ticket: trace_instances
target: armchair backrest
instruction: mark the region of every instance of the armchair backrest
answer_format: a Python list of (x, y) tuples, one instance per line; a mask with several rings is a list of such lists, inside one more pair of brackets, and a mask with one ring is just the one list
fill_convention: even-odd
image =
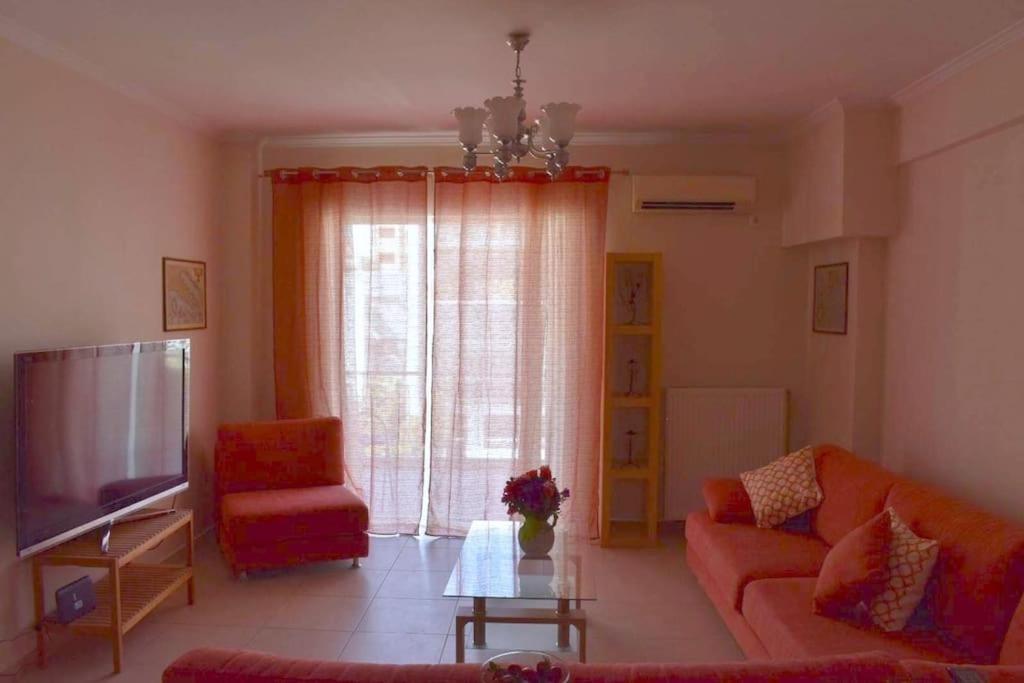
[(215, 491), (218, 498), (225, 494), (246, 491), (344, 484), (342, 433), (341, 421), (335, 417), (245, 423), (226, 424), (219, 426), (215, 453)]

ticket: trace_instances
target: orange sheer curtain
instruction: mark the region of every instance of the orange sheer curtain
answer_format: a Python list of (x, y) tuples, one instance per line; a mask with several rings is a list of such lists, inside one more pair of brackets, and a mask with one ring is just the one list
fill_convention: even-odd
[(507, 478), (545, 463), (551, 466), (560, 484), (572, 490), (561, 519), (575, 533), (596, 535), (603, 333), (603, 292), (608, 170), (569, 168), (557, 182), (549, 182), (542, 173), (517, 168), (510, 180), (498, 184), (485, 170), (468, 175), (457, 169), (437, 169), (435, 192), (436, 245), (431, 456), (427, 534), (464, 534), (474, 519), (503, 519), (508, 516), (499, 498)]
[(370, 531), (385, 533), (415, 533), (419, 524), (422, 502), (426, 381), (427, 209), (426, 168), (386, 168), (366, 169), (342, 168), (323, 170), (306, 169), (273, 171), (273, 215), (274, 363), (277, 415), (281, 418), (333, 415), (342, 417), (347, 481), (370, 506)]

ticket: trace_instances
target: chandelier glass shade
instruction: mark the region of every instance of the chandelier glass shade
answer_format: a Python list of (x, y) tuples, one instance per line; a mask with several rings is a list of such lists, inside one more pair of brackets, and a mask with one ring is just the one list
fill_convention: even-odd
[[(553, 179), (558, 177), (569, 162), (568, 146), (574, 136), (576, 117), (581, 108), (578, 104), (565, 102), (549, 103), (541, 106), (541, 116), (531, 124), (526, 124), (527, 119), (520, 65), (521, 53), (529, 41), (529, 35), (524, 33), (509, 34), (507, 43), (516, 53), (516, 62), (513, 95), (497, 96), (486, 99), (483, 108), (469, 106), (456, 108), (453, 112), (458, 124), (459, 141), (464, 153), (462, 166), (467, 172), (476, 169), (478, 155), (494, 156), (494, 174), (502, 181), (509, 176), (511, 164), (529, 155), (544, 160), (547, 173)], [(486, 132), (489, 146), (482, 149)]]

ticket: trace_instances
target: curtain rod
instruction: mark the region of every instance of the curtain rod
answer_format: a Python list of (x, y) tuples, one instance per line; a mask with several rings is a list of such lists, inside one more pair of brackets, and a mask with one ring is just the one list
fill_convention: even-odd
[[(630, 176), (632, 172), (628, 169), (613, 169), (608, 171), (610, 175), (617, 175)], [(269, 178), (274, 175), (269, 171), (264, 171), (257, 174), (257, 178)], [(431, 176), (435, 175), (435, 171), (433, 169), (429, 169), (424, 173)], [(333, 169), (316, 169), (322, 172), (331, 172)], [(537, 166), (535, 169), (531, 168), (531, 170), (543, 171), (544, 169)]]

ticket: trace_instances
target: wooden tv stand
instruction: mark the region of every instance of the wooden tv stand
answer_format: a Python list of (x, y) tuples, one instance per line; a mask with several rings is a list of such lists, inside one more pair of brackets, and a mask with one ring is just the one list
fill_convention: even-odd
[[(83, 633), (106, 636), (112, 643), (114, 674), (121, 671), (124, 635), (177, 589), (187, 584), (188, 604), (194, 604), (194, 578), (193, 571), (194, 549), (193, 517), (189, 509), (137, 521), (130, 521), (114, 525), (111, 531), (108, 553), (101, 552), (95, 533), (88, 533), (33, 557), (33, 577), (37, 639), (37, 653), (40, 667), (46, 666), (46, 629), (61, 627)], [(54, 617), (45, 615), (45, 593), (43, 566), (70, 566), (106, 568), (109, 573), (95, 584), (97, 605), (95, 609), (65, 626), (58, 624)], [(186, 535), (186, 561), (184, 565), (142, 563), (134, 561), (183, 528)]]

